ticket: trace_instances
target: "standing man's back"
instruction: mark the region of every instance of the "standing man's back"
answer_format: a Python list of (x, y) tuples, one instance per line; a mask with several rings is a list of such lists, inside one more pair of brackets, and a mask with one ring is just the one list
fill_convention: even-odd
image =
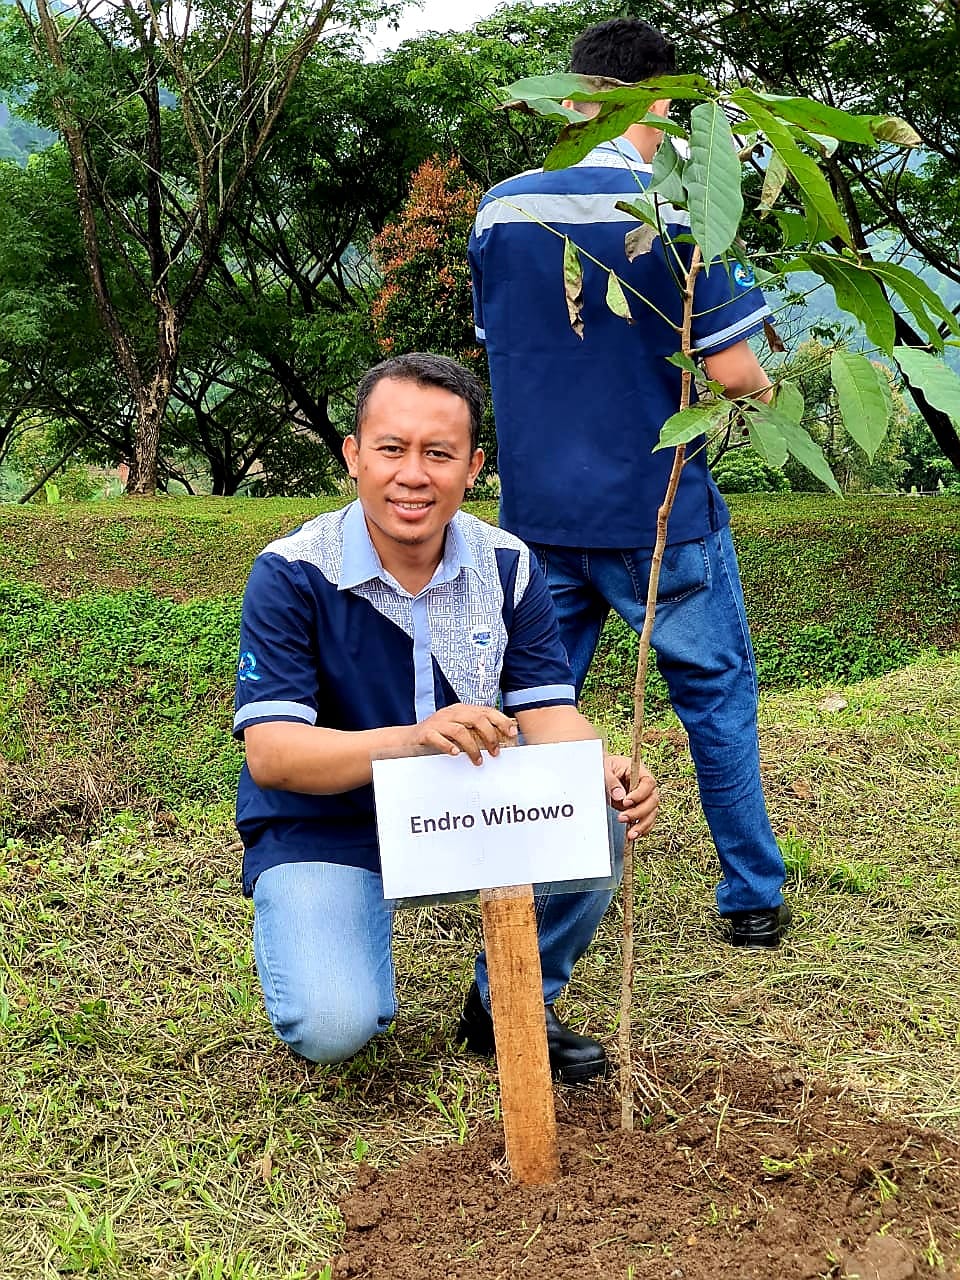
[[(680, 347), (681, 294), (662, 242), (629, 263), (623, 239), (636, 221), (615, 207), (647, 186), (660, 131), (638, 124), (564, 171), (525, 173), (492, 189), (481, 202), (470, 246), (477, 334), (487, 347), (497, 430), (503, 525), (532, 545), (547, 576), (579, 692), (611, 606), (638, 632), (642, 626), (657, 508), (664, 497), (671, 459), (668, 452), (652, 453), (664, 421), (680, 407), (681, 372), (667, 361)], [(767, 817), (760, 784), (754, 666), (725, 505), (709, 473), (702, 446), (691, 445), (670, 522), (654, 639), (658, 662), (688, 733), (705, 811), (724, 871), (717, 900), (734, 944), (775, 946), (790, 917), (782, 903), (783, 863)], [(696, 354), (730, 395), (769, 395), (769, 382), (747, 342), (770, 314), (748, 268), (717, 265), (697, 277), (693, 334)], [(617, 19), (589, 29), (574, 43), (570, 70), (633, 82), (673, 72), (673, 48), (660, 33), (639, 20)], [(614, 315), (606, 304), (607, 272), (584, 257), (582, 337), (570, 325), (563, 285), (564, 236), (621, 277), (647, 301), (629, 294), (633, 325)], [(686, 231), (687, 214), (666, 209), (667, 235)], [(651, 110), (665, 116), (670, 103), (661, 100)], [(675, 247), (689, 258), (690, 245)]]

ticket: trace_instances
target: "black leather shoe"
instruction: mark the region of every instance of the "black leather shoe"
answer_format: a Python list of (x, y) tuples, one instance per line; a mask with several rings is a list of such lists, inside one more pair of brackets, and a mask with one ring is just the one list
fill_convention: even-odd
[(727, 925), (726, 939), (731, 945), (753, 948), (774, 948), (778, 946), (792, 919), (792, 913), (785, 903), (775, 908), (730, 913), (723, 918)]
[[(564, 1025), (554, 1012), (553, 1007), (548, 1005), (545, 1010), (548, 1052), (552, 1077), (563, 1083), (572, 1084), (581, 1083), (607, 1072), (608, 1062), (604, 1048), (597, 1040), (574, 1032)], [(492, 1017), (482, 1004), (478, 988), (474, 981), (468, 993), (457, 1030), (457, 1042), (465, 1044), (472, 1052), (491, 1057), (496, 1052)]]

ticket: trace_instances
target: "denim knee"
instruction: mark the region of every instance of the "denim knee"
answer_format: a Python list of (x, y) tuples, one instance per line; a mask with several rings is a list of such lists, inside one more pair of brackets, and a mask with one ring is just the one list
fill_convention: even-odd
[(355, 1055), (382, 1029), (375, 1009), (365, 1010), (359, 1007), (324, 1008), (305, 999), (296, 1005), (287, 1003), (281, 1008), (267, 1008), (276, 1035), (299, 1055), (315, 1063), (330, 1064), (342, 1062)]

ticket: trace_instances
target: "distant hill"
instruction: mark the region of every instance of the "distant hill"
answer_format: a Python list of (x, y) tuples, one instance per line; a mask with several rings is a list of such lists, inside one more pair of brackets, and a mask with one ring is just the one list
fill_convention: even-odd
[[(15, 113), (16, 103), (9, 98), (0, 97), (0, 160), (13, 161), (23, 167), (31, 154), (51, 144), (56, 137), (53, 133), (22, 120)], [(0, 7), (13, 3), (13, 0), (0, 0)]]
[[(790, 350), (795, 350), (797, 344), (805, 339), (810, 330), (826, 326), (836, 326), (840, 329), (854, 329), (855, 333), (850, 346), (863, 348), (870, 345), (855, 319), (837, 306), (833, 290), (812, 273), (798, 272), (791, 276), (791, 285), (796, 292), (810, 294), (804, 306), (784, 306), (784, 299), (774, 290), (766, 290), (766, 296), (778, 318), (778, 324)], [(960, 285), (941, 276), (930, 267), (924, 267), (919, 273), (930, 287), (937, 292), (947, 307), (957, 312), (960, 307)], [(960, 374), (960, 348), (947, 347), (945, 357), (947, 364)], [(894, 305), (899, 306), (895, 298)]]
[(30, 154), (49, 146), (56, 138), (53, 133), (22, 120), (13, 111), (9, 102), (0, 99), (0, 160), (11, 160), (20, 165), (25, 165)]

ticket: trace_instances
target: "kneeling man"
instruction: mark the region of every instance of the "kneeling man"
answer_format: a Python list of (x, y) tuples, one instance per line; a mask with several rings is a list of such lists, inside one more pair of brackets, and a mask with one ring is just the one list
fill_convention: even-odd
[[(239, 786), (236, 821), (244, 844), (244, 891), (255, 900), (254, 947), (268, 1014), (279, 1037), (308, 1060), (330, 1063), (349, 1058), (396, 1015), (391, 906), (383, 900), (371, 781), (374, 758), (426, 748), (467, 756), (476, 764), (521, 736), (529, 744), (597, 738), (575, 706), (573, 683), (548, 590), (534, 558), (520, 540), (458, 510), (484, 463), (478, 437), (484, 402), (482, 387), (470, 373), (448, 358), (416, 353), (387, 360), (367, 373), (358, 390), (354, 433), (344, 442), (344, 455), (359, 498), (343, 510), (319, 516), (265, 548), (254, 564), (244, 597), (234, 732), (245, 741), (246, 759)], [(555, 1077), (577, 1082), (601, 1073), (607, 1067), (602, 1045), (565, 1027), (551, 1007), (591, 941), (612, 893), (547, 894), (537, 901), (537, 920), (551, 1067)], [(610, 826), (619, 866), (624, 827), (634, 836), (650, 830), (657, 808), (656, 785), (647, 773), (629, 795), (629, 761), (606, 757), (607, 789), (619, 821)], [(494, 1052), (486, 968), (482, 953), (460, 1022), (460, 1039), (476, 1052)]]

